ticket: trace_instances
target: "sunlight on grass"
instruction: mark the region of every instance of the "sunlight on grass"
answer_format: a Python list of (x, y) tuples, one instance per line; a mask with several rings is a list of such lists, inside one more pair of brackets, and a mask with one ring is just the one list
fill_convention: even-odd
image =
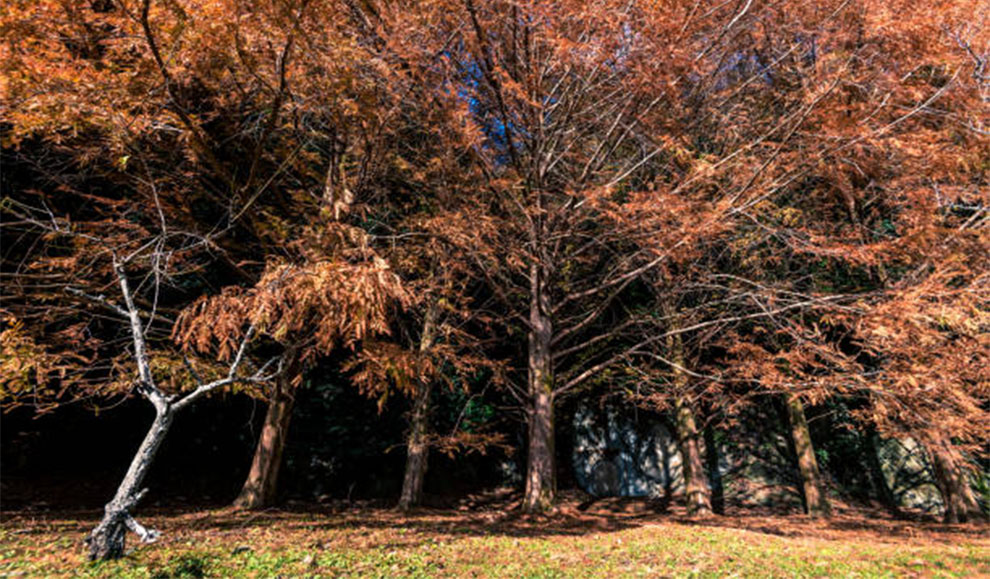
[(658, 522), (603, 531), (562, 529), (533, 523), (525, 527), (465, 525), (450, 517), (430, 516), (392, 520), (380, 525), (374, 515), (347, 519), (335, 516), (303, 515), (259, 520), (240, 514), (220, 514), (226, 524), (215, 524), (212, 513), (198, 522), (188, 517), (163, 517), (154, 522), (167, 531), (162, 543), (136, 547), (121, 561), (93, 564), (85, 561), (82, 541), (87, 523), (72, 521), (6, 522), (0, 533), (0, 576), (66, 576), (148, 578), (176, 577), (273, 576), (433, 577), (438, 576), (526, 577), (534, 578), (668, 575), (690, 577), (752, 576), (805, 577), (891, 577), (909, 574), (940, 577), (984, 575), (990, 573), (990, 543), (985, 535), (969, 533), (946, 540), (917, 540), (851, 532), (823, 539), (809, 532), (792, 537), (729, 527)]

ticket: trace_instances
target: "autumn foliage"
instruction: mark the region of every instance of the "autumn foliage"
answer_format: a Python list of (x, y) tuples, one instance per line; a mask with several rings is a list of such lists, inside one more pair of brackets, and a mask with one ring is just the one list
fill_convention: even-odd
[[(734, 418), (757, 400), (778, 399), (788, 409), (807, 512), (828, 514), (803, 409), (833, 403), (847, 404), (859, 428), (890, 438), (912, 438), (928, 448), (952, 520), (979, 513), (969, 482), (990, 430), (990, 124), (990, 11), (979, 1), (601, 2), (306, 0), (12, 0), (2, 13), (3, 276), (0, 393), (7, 408), (140, 394), (142, 355), (123, 313), (142, 321), (150, 371), (166, 397), (190, 392), (230, 370), (231, 386), (268, 402), (270, 411), (256, 457), (255, 506), (270, 501), (296, 389), (309, 369), (332, 358), (360, 391), (384, 405), (396, 397), (410, 402), (407, 474), (409, 505), (418, 501), (429, 448), (481, 450), (506, 438), (484, 431), (429, 432), (431, 392), (455, 390), (510, 400), (526, 431), (523, 509), (551, 509), (556, 491), (555, 413), (566, 398), (606, 396), (676, 414), (681, 454), (697, 457), (691, 490), (709, 492), (698, 452), (702, 421), (732, 428)], [(244, 379), (244, 372), (275, 368), (271, 383)]]

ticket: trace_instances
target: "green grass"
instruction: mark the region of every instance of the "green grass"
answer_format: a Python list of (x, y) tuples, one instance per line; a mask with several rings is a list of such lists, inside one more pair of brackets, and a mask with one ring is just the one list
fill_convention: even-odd
[(720, 577), (728, 575), (759, 577), (838, 577), (961, 576), (990, 575), (990, 543), (985, 528), (912, 527), (894, 522), (886, 529), (862, 518), (821, 523), (797, 517), (716, 519), (703, 525), (674, 517), (559, 516), (547, 519), (519, 519), (500, 514), (427, 513), (410, 518), (375, 510), (334, 514), (271, 512), (255, 515), (226, 510), (153, 516), (144, 521), (166, 532), (161, 543), (136, 546), (123, 560), (93, 564), (85, 561), (83, 538), (92, 521), (67, 518), (27, 519), (24, 515), (7, 514), (0, 529), (0, 576), (155, 577), (303, 576), (402, 577), (470, 576), (491, 577)]

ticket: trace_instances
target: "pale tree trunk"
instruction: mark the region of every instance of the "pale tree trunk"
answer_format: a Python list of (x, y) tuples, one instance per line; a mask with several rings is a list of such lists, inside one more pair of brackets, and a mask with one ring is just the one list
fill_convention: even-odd
[(92, 296), (69, 288), (70, 292), (100, 303), (128, 319), (134, 348), (133, 357), (139, 372), (135, 390), (152, 404), (155, 410), (155, 418), (131, 462), (127, 471), (112, 500), (105, 506), (103, 518), (87, 537), (90, 561), (116, 559), (124, 555), (126, 531), (131, 529), (145, 543), (153, 542), (161, 535), (158, 531), (144, 527), (129, 514), (146, 492), (141, 486), (149, 471), (153, 461), (170, 428), (175, 414), (209, 392), (240, 381), (259, 383), (268, 380), (264, 375), (267, 364), (250, 378), (238, 378), (237, 372), (245, 356), (245, 352), (255, 333), (254, 325), (247, 330), (225, 377), (206, 383), (201, 382), (195, 373), (191, 372), (198, 385), (193, 391), (181, 397), (165, 395), (157, 386), (152, 372), (144, 334), (145, 328), (132, 296), (124, 266), (114, 254), (114, 266), (124, 300), (124, 308), (100, 296)]
[(276, 498), (278, 477), (295, 401), (293, 383), (300, 369), (295, 351), (287, 354), (290, 358), (287, 371), (279, 377), (269, 402), (261, 432), (249, 472), (240, 492), (233, 504), (238, 507), (249, 509), (263, 508), (272, 504)]
[[(105, 507), (104, 516), (87, 538), (90, 560), (103, 560), (120, 558), (124, 555), (126, 529), (132, 529), (144, 542), (152, 542), (159, 536), (157, 531), (144, 529), (130, 514), (130, 509), (135, 506), (145, 493), (141, 486), (162, 443), (172, 423), (174, 408), (169, 398), (164, 395), (156, 385), (152, 374), (142, 320), (134, 303), (124, 265), (114, 255), (114, 266), (124, 300), (125, 308), (107, 303), (113, 308), (128, 319), (134, 350), (134, 358), (138, 371), (136, 390), (154, 406), (156, 414), (151, 426), (133, 458), (127, 471), (113, 498)], [(196, 395), (195, 391), (188, 399)]]
[(983, 515), (969, 482), (964, 458), (949, 444), (943, 441), (939, 441), (929, 446), (936, 483), (943, 498), (945, 508), (944, 519), (946, 523), (959, 523), (981, 519)]
[(537, 266), (532, 266), (531, 271), (531, 298), (528, 361), (528, 391), (530, 406), (528, 410), (528, 444), (527, 467), (523, 505), (525, 512), (541, 512), (550, 508), (555, 500), (556, 488), (554, 425), (554, 404), (552, 356), (551, 352), (552, 324), (549, 314), (549, 300)]
[[(407, 441), (407, 457), (402, 489), (398, 506), (399, 511), (405, 511), (422, 503), (423, 485), (428, 466), (429, 452), (428, 440), (430, 400), (433, 386), (428, 379), (421, 384), (420, 390), (417, 394), (410, 416), (410, 431)], [(434, 328), (437, 309), (434, 305), (428, 309), (425, 315), (423, 330), (420, 341), (420, 352), (425, 353), (432, 347), (434, 336)]]
[(173, 419), (173, 410), (165, 400), (155, 404), (156, 416), (132, 461), (127, 472), (114, 497), (105, 507), (105, 513), (100, 523), (92, 530), (87, 539), (90, 560), (104, 560), (121, 558), (124, 553), (126, 529), (130, 529), (138, 534), (144, 542), (153, 542), (158, 536), (158, 531), (147, 530), (131, 517), (129, 511), (140, 499), (144, 493), (141, 486), (152, 464), (154, 457), (165, 438)]
[(814, 517), (822, 517), (830, 515), (830, 507), (823, 491), (821, 478), (803, 406), (800, 400), (795, 397), (790, 397), (786, 402), (786, 406), (790, 425), (792, 441), (796, 454), (798, 470), (801, 479), (805, 513)]

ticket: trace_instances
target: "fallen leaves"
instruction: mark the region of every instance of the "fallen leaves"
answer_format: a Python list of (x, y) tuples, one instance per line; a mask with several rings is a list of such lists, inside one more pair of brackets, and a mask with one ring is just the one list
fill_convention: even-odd
[(203, 512), (162, 512), (147, 519), (165, 534), (160, 544), (152, 548), (138, 547), (121, 561), (92, 565), (85, 563), (81, 540), (97, 512), (78, 519), (56, 513), (49, 517), (13, 512), (3, 513), (1, 574), (111, 576), (139, 577), (198, 573), (202, 576), (382, 576), (579, 576), (680, 575), (807, 576), (917, 574), (978, 575), (990, 572), (990, 536), (984, 526), (922, 524), (894, 519), (873, 512), (845, 511), (828, 521), (805, 518), (745, 514), (696, 521), (677, 513), (617, 513), (594, 505), (582, 511), (565, 501), (558, 516), (534, 519), (496, 508), (465, 512), (425, 510), (410, 516), (383, 509), (348, 509), (336, 511), (267, 511), (256, 513), (225, 509)]

